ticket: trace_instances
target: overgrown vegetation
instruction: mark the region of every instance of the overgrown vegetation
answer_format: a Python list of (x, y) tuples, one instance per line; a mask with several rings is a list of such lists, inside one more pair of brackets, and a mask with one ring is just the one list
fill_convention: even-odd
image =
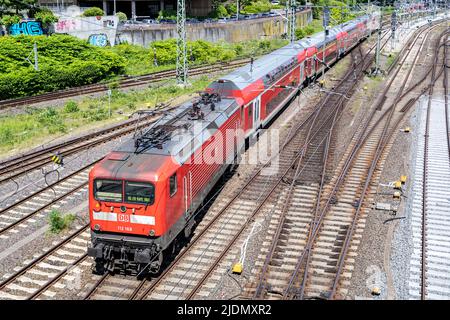
[(56, 210), (52, 210), (48, 219), (50, 228), (49, 232), (57, 234), (59, 233), (65, 229), (70, 227), (71, 223), (76, 219), (76, 215), (70, 214), (62, 215), (61, 211)]
[[(0, 37), (0, 100), (16, 97), (32, 95), (80, 85), (90, 84), (123, 72), (125, 63), (123, 58), (111, 51), (89, 45), (86, 41), (80, 40), (72, 36), (64, 35), (40, 36), (26, 36), (22, 35), (13, 37)], [(24, 59), (32, 52), (34, 42), (37, 42), (38, 52), (39, 71), (34, 70), (33, 65)]]
[[(110, 105), (107, 96), (92, 98), (86, 98), (80, 101), (69, 101), (61, 108), (27, 108), (25, 113), (21, 114), (0, 116), (0, 151), (3, 155), (14, 149), (21, 149), (42, 143), (56, 138), (66, 133), (100, 126), (116, 121), (127, 119), (130, 114), (137, 110), (152, 108), (159, 103), (171, 101), (173, 98), (203, 90), (212, 80), (205, 76), (197, 80), (192, 80), (192, 86), (185, 88), (180, 87), (172, 80), (163, 86), (159, 87), (153, 87), (143, 90), (136, 91), (132, 90), (125, 93), (113, 88)], [(109, 114), (110, 107), (112, 116)]]

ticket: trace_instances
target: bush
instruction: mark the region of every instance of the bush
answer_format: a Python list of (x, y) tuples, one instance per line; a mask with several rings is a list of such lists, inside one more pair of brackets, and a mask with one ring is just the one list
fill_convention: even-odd
[(20, 16), (16, 15), (3, 15), (3, 16), (0, 20), (0, 24), (5, 26), (8, 27), (14, 24), (19, 23), (21, 19)]
[(125, 13), (121, 12), (117, 12), (116, 15), (118, 17), (119, 21), (126, 21), (128, 19)]
[(67, 129), (64, 123), (64, 120), (60, 115), (54, 108), (50, 107), (48, 107), (40, 112), (38, 115), (38, 119), (41, 124), (41, 125), (45, 126), (50, 134), (53, 134), (59, 132), (64, 133), (68, 130)]
[[(87, 42), (68, 35), (36, 36), (28, 36), (22, 35), (14, 37), (0, 37), (0, 86), (0, 99), (5, 99), (36, 94), (76, 86), (93, 83), (120, 73), (124, 70), (125, 60), (111, 51), (89, 45)], [(39, 57), (39, 71), (35, 71), (31, 65), (21, 57), (27, 57), (32, 50), (35, 40), (37, 44)]]
[(79, 110), (78, 104), (74, 101), (70, 101), (66, 103), (64, 107), (64, 112), (68, 113), (72, 113), (80, 111)]
[(54, 15), (52, 11), (46, 8), (44, 8), (39, 11), (40, 12), (35, 13), (34, 17), (36, 20), (41, 22), (43, 27), (47, 27), (51, 24), (56, 22), (60, 19), (58, 17)]
[(212, 18), (221, 18), (228, 17), (230, 15), (225, 7), (226, 6), (220, 5), (210, 14), (211, 19)]
[(242, 13), (248, 13), (246, 14), (253, 13), (261, 13), (270, 11), (272, 7), (271, 2), (270, 4), (269, 0), (261, 0), (257, 1), (252, 3), (253, 4), (247, 5), (243, 8)]
[(75, 220), (76, 216), (72, 214), (67, 214), (63, 216), (60, 212), (56, 210), (52, 210), (49, 216), (50, 232), (53, 233), (59, 233), (63, 230), (69, 227), (74, 220)]
[(160, 10), (157, 19), (158, 21), (162, 19), (166, 19), (177, 20), (177, 14), (175, 10)]
[(104, 15), (104, 11), (101, 9), (97, 7), (90, 7), (83, 12), (82, 16), (87, 17), (99, 16), (103, 16)]

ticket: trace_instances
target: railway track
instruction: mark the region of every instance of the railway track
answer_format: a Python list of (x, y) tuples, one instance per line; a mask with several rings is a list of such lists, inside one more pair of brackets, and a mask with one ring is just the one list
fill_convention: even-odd
[(78, 194), (87, 194), (88, 188), (88, 177), (89, 171), (98, 160), (94, 162), (41, 189), (0, 210), (0, 239), (6, 239), (15, 234), (20, 234), (22, 230), (30, 227), (30, 224), (36, 223), (36, 219), (42, 219), (47, 216), (53, 210), (57, 210)]
[[(296, 164), (301, 153), (312, 140), (307, 138), (311, 123), (316, 121), (317, 115), (326, 108), (322, 105), (324, 109), (320, 108), (316, 109), (305, 121), (291, 127), (280, 154), (279, 167), (272, 175), (267, 176), (259, 174), (265, 166), (259, 166), (243, 187), (229, 200), (214, 206), (211, 213), (203, 219), (199, 226), (200, 231), (185, 250), (180, 253), (169, 267), (156, 279), (147, 283), (143, 282), (131, 297), (133, 299), (188, 299), (206, 297), (209, 293), (207, 280), (217, 279), (217, 275), (227, 271), (236, 253), (235, 245), (240, 241), (240, 237), (253, 223), (257, 219), (268, 214), (273, 210), (281, 191), (284, 187), (286, 179), (291, 175), (291, 167)], [(312, 136), (317, 135), (332, 118), (338, 108), (330, 108), (324, 117), (314, 127)], [(270, 165), (270, 161), (264, 165)]]
[[(449, 233), (450, 229), (448, 222), (450, 210), (448, 199), (450, 199), (450, 134), (448, 104), (448, 59), (449, 31), (448, 26), (446, 32), (441, 34), (441, 45), (437, 47), (428, 90), (427, 94), (419, 105), (420, 117), (418, 145), (414, 183), (414, 198), (412, 204), (412, 228), (413, 250), (410, 263), (409, 294), (412, 299), (450, 299), (449, 273), (450, 243)], [(444, 68), (441, 86), (439, 80), (442, 73), (437, 72), (440, 66)], [(443, 56), (440, 63), (439, 48), (443, 48)], [(442, 147), (445, 140), (446, 147)]]
[[(0, 101), (0, 110), (12, 107), (27, 105), (58, 99), (67, 98), (75, 96), (102, 92), (106, 92), (109, 88), (108, 83), (104, 84), (94, 84), (46, 93), (39, 95), (33, 96)], [(137, 86), (159, 82), (176, 76), (175, 70), (168, 70), (140, 76), (126, 77), (120, 80), (118, 87), (122, 89)], [(205, 66), (191, 67), (189, 73), (191, 76), (200, 75), (207, 73), (218, 72), (230, 70), (249, 63), (250, 59), (243, 59), (229, 62), (224, 62)]]
[(90, 262), (84, 261), (87, 259), (86, 244), (90, 239), (89, 224), (80, 227), (73, 233), (66, 238), (35, 258), (30, 262), (26, 264), (0, 283), (0, 299), (12, 299), (16, 300), (31, 299), (35, 298), (45, 292), (48, 297), (53, 297), (55, 293), (46, 289), (63, 277), (72, 268), (78, 265), (84, 264), (90, 266)]
[(174, 109), (174, 107), (169, 108), (162, 108), (159, 110), (155, 110), (154, 114), (145, 118), (129, 120), (96, 132), (79, 137), (20, 155), (14, 157), (0, 162), (0, 184), (10, 181), (15, 181), (15, 179), (35, 170), (39, 170), (44, 166), (52, 163), (51, 156), (58, 152), (61, 156), (66, 157), (73, 156), (81, 152), (118, 138), (122, 137), (151, 124), (161, 114)]
[[(225, 256), (228, 250), (254, 218), (245, 219), (249, 215), (253, 216), (262, 209), (264, 201), (257, 208), (256, 212), (252, 215), (252, 210), (255, 206), (255, 200), (260, 200), (263, 196), (264, 192), (271, 194), (276, 187), (270, 188), (266, 182), (256, 181), (261, 169), (260, 168), (243, 188), (225, 204), (219, 204), (211, 215), (203, 219), (197, 228), (198, 232), (187, 248), (179, 254), (168, 268), (156, 279), (142, 281), (135, 289), (129, 299), (164, 298), (172, 299), (185, 297), (190, 298), (197, 296), (197, 292), (214, 270), (218, 263), (214, 263), (204, 278), (197, 282), (198, 276), (206, 271), (200, 266), (218, 256), (219, 260)], [(104, 275), (89, 291), (85, 296), (85, 299), (95, 298), (98, 292), (102, 292), (103, 285), (109, 288), (108, 281), (108, 275)], [(229, 209), (244, 210), (245, 214), (237, 220), (234, 215), (226, 217), (225, 211), (233, 211)], [(295, 154), (298, 150), (289, 143), (290, 147), (285, 148)], [(263, 191), (252, 186), (252, 182), (257, 185), (266, 185)], [(291, 166), (283, 156), (280, 161), (285, 166)], [(222, 239), (216, 239), (216, 235), (220, 230)], [(239, 232), (233, 236), (233, 230), (237, 230), (239, 226), (241, 227)], [(211, 249), (212, 243), (215, 249), (205, 254), (205, 250)], [(220, 252), (218, 248), (225, 245), (226, 249)], [(188, 264), (191, 269), (188, 276), (186, 270)], [(228, 247), (225, 242), (231, 238), (231, 243)], [(249, 194), (243, 196), (243, 190), (248, 190)], [(198, 273), (194, 278), (186, 279), (192, 275)], [(296, 129), (306, 126), (305, 122)], [(176, 285), (181, 285), (185, 289), (180, 289)], [(226, 230), (221, 229), (226, 223)], [(296, 140), (302, 135), (298, 133)], [(205, 295), (201, 291), (198, 296)], [(308, 118), (311, 122), (312, 113)], [(194, 286), (193, 290), (186, 289)], [(229, 266), (225, 263), (225, 269)], [(223, 270), (223, 263), (220, 269)], [(374, 49), (374, 45), (369, 51)]]
[[(315, 111), (305, 121), (292, 128), (283, 150), (284, 154), (280, 160), (281, 173), (277, 175), (275, 181), (271, 181), (260, 174), (261, 166), (256, 172), (248, 184), (236, 194), (234, 199), (215, 208), (216, 213), (205, 218), (197, 228), (198, 233), (191, 243), (157, 279), (139, 282), (131, 281), (124, 287), (125, 279), (115, 280), (108, 275), (100, 278), (98, 283), (91, 289), (93, 294), (88, 294), (88, 298), (93, 297), (100, 298), (106, 295), (103, 289), (112, 288), (119, 283), (124, 290), (119, 293), (132, 298), (197, 298), (208, 295), (208, 280), (214, 279), (224, 270), (228, 269), (233, 259), (229, 257), (236, 254), (233, 245), (240, 241), (240, 237), (252, 223), (258, 212), (266, 213), (273, 209), (273, 200), (276, 196), (271, 195), (275, 189), (280, 193), (278, 186), (284, 184), (292, 173), (292, 166), (299, 163), (299, 156), (311, 149), (306, 147), (304, 140), (313, 118), (320, 111)], [(29, 282), (32, 278), (25, 276), (25, 281), (17, 280), (29, 270), (37, 270), (31, 275), (42, 275), (42, 269), (33, 269), (39, 261), (0, 285), (0, 297), (8, 297), (12, 298), (18, 289), (14, 284), (22, 282), (40, 284), (39, 288), (31, 287), (23, 292), (28, 292), (28, 298), (37, 298), (43, 296), (51, 297), (53, 292), (49, 289), (65, 275), (69, 267), (61, 268), (58, 273), (46, 274), (47, 281), (39, 280)], [(86, 263), (86, 255), (77, 255), (69, 266)], [(305, 195), (317, 194), (317, 189), (315, 185), (312, 190), (303, 190)], [(312, 143), (312, 139), (306, 139), (306, 143)], [(57, 251), (51, 250), (46, 257)], [(221, 246), (227, 247), (219, 253)], [(203, 265), (211, 266), (207, 271)], [(327, 122), (331, 121), (331, 114)], [(216, 261), (210, 265), (211, 260)], [(221, 236), (217, 238), (219, 231)]]
[[(308, 226), (315, 215), (314, 211), (326, 182), (328, 181), (327, 170), (333, 132), (335, 124), (343, 110), (346, 101), (344, 97), (352, 96), (357, 84), (364, 74), (363, 72), (370, 66), (372, 60), (369, 54), (364, 57), (361, 51), (359, 57), (362, 61), (347, 74), (335, 90), (335, 94), (331, 95), (325, 103), (328, 108), (337, 105), (339, 109), (330, 125), (329, 130), (321, 130), (312, 140), (311, 147), (307, 149), (303, 162), (298, 164), (301, 169), (294, 174), (295, 177), (288, 188), (286, 197), (277, 218), (272, 220), (267, 233), (266, 240), (263, 244), (260, 253), (262, 264), (256, 266), (252, 273), (257, 275), (246, 289), (245, 296), (249, 298), (260, 299), (275, 299), (283, 296), (288, 286), (289, 275), (295, 267), (295, 263), (306, 242), (308, 231)], [(305, 194), (304, 190), (312, 190), (311, 194)]]
[[(344, 297), (348, 291), (345, 287), (349, 282), (360, 238), (365, 226), (365, 218), (374, 192), (373, 187), (376, 183), (379, 173), (374, 171), (384, 160), (392, 138), (405, 113), (399, 112), (396, 107), (404, 93), (405, 85), (409, 80), (413, 66), (409, 67), (407, 71), (400, 72), (413, 47), (424, 32), (430, 35), (433, 28), (426, 28), (421, 30), (408, 46), (409, 48), (399, 63), (391, 79), (399, 77), (405, 78), (403, 84), (397, 92), (392, 104), (380, 117), (376, 116), (376, 110), (381, 108), (387, 101), (383, 98), (377, 102), (367, 120), (361, 126), (351, 145), (338, 168), (338, 173), (324, 189), (320, 203), (320, 210), (315, 214), (311, 224), (306, 245), (289, 280), (290, 285), (284, 293), (283, 298), (296, 299), (305, 299), (309, 298), (330, 299)], [(413, 56), (416, 61), (422, 48), (426, 42), (424, 37), (420, 47)], [(383, 96), (392, 85), (392, 80), (386, 87)]]

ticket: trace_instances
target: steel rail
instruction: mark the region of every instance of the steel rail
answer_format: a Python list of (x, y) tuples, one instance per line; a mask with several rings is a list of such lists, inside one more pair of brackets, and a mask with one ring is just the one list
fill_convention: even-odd
[[(393, 116), (396, 109), (395, 108), (399, 101), (398, 101), (403, 91), (407, 81), (404, 81), (392, 107), (391, 111), (390, 111), (376, 149), (375, 154), (368, 172), (360, 198), (358, 200), (358, 205), (351, 225), (346, 234), (343, 247), (339, 257), (337, 268), (336, 276), (333, 283), (331, 292), (330, 299), (334, 298), (342, 272), (353, 235), (365, 197), (371, 181), (371, 179), (377, 167), (378, 162), (389, 140), (395, 131), (395, 129), (404, 117), (405, 113), (402, 114), (395, 123), (392, 130), (389, 133), (389, 127)], [(414, 69), (414, 62), (412, 66), (409, 70), (406, 80), (408, 79), (413, 69)], [(418, 50), (415, 60), (416, 60), (422, 50)], [(421, 47), (422, 49), (425, 39)], [(432, 75), (432, 80), (433, 79), (434, 75)]]
[(434, 91), (434, 85), (437, 81), (436, 74), (436, 69), (439, 58), (439, 45), (442, 38), (446, 32), (443, 32), (440, 36), (436, 47), (436, 51), (431, 75), (431, 79), (428, 94), (428, 100), (426, 112), (426, 117), (424, 141), (424, 158), (422, 178), (422, 233), (421, 252), (422, 256), (421, 263), (422, 261), (421, 270), (421, 288), (420, 292), (421, 296), (421, 300), (426, 300), (427, 292), (427, 262), (426, 258), (427, 240), (427, 207), (428, 203), (427, 198), (427, 190), (428, 176), (427, 172), (428, 156), (429, 132), (430, 131), (431, 103)]
[[(294, 176), (287, 192), (288, 192), (287, 200), (284, 202), (281, 213), (281, 217), (276, 229), (273, 240), (271, 241), (271, 245), (265, 259), (255, 292), (253, 298), (256, 299), (262, 295), (265, 288), (266, 279), (266, 275), (268, 271), (269, 265), (272, 260), (275, 253), (277, 243), (281, 233), (289, 205), (295, 181), (298, 178), (300, 166), (306, 151), (305, 149), (301, 154)], [(346, 84), (357, 68), (354, 64), (343, 78), (337, 86), (337, 90), (341, 87), (345, 88), (341, 94), (342, 95), (338, 95), (337, 101), (333, 101), (329, 102), (337, 106), (336, 112), (339, 112), (343, 106), (344, 99), (342, 98), (345, 96), (355, 87), (356, 81), (353, 82), (353, 86), (347, 88), (343, 85)], [(331, 132), (335, 124), (337, 113), (333, 116), (333, 121), (331, 124), (330, 132)], [(306, 140), (308, 141), (311, 133), (312, 127), (314, 123), (313, 122), (307, 135)], [(364, 69), (360, 69), (359, 72), (359, 76), (361, 76)], [(325, 106), (329, 101), (324, 101)], [(328, 149), (324, 151), (328, 154)]]
[[(362, 128), (366, 128), (359, 136), (352, 151), (347, 159), (341, 172), (319, 216), (316, 224), (314, 225), (312, 235), (308, 240), (303, 253), (299, 258), (297, 266), (301, 266), (305, 258), (307, 252), (311, 252), (312, 245), (318, 234), (323, 221), (323, 219), (328, 208), (338, 189), (343, 182), (344, 177), (350, 168), (350, 165), (361, 147), (375, 128), (379, 124), (386, 113), (392, 109), (390, 107), (366, 134), (364, 134), (373, 118), (378, 108), (384, 104), (384, 99), (377, 99), (375, 105), (364, 124), (362, 124)], [(382, 96), (386, 94), (393, 81), (400, 69), (400, 64), (397, 71), (383, 91)], [(428, 27), (418, 31), (420, 32), (410, 43), (411, 48), (418, 39), (420, 34), (428, 28)], [(297, 276), (298, 270), (294, 271), (291, 277), (292, 282)], [(403, 60), (404, 62), (408, 56), (404, 54)], [(306, 284), (306, 278), (302, 283)], [(306, 265), (305, 270), (307, 271), (308, 267)], [(410, 52), (410, 49), (406, 51)]]
[(42, 261), (63, 246), (81, 234), (89, 227), (89, 223), (77, 230), (69, 236), (55, 245), (50, 249), (31, 261), (31, 262), (21, 268), (12, 275), (0, 283), (0, 290), (4, 289), (8, 284), (12, 283), (12, 282)]

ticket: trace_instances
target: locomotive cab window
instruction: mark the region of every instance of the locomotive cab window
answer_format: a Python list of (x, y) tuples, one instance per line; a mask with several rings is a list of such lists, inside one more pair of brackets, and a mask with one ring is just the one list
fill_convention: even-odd
[(95, 199), (102, 201), (117, 202), (122, 202), (122, 181), (99, 179), (94, 180), (94, 195)]
[(127, 203), (136, 203), (150, 205), (154, 203), (154, 194), (155, 192), (153, 184), (147, 183), (137, 182), (125, 181), (125, 198)]
[(177, 177), (175, 172), (169, 179), (169, 189), (170, 197), (174, 196), (177, 191)]

